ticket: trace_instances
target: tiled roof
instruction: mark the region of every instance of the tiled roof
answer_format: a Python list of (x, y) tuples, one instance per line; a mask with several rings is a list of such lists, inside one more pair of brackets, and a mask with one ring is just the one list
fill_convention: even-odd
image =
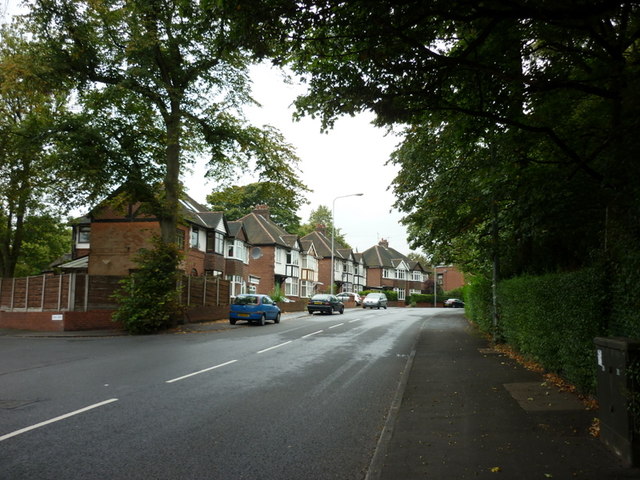
[(290, 248), (295, 247), (291, 240), (292, 235), (288, 233), (276, 224), (262, 215), (254, 213), (250, 213), (239, 219), (243, 224), (247, 233), (248, 242), (254, 245), (278, 245)]
[[(302, 237), (302, 240), (309, 240), (313, 242), (316, 248), (318, 255), (323, 258), (331, 258), (331, 240), (322, 233), (316, 230)], [(345, 258), (340, 252), (335, 244), (335, 238), (334, 241), (334, 257), (339, 258)]]
[(402, 261), (406, 262), (408, 265), (411, 264), (411, 260), (406, 256), (391, 248), (378, 245), (376, 245), (364, 251), (362, 255), (367, 266), (371, 267), (394, 268)]

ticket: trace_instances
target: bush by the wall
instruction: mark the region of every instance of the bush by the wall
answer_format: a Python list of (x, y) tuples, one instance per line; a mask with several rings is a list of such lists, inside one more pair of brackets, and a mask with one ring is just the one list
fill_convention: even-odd
[(594, 392), (596, 360), (593, 339), (597, 336), (605, 334), (605, 306), (606, 291), (602, 269), (588, 268), (576, 272), (552, 274), (534, 277), (524, 276), (500, 282), (498, 286), (499, 312), (499, 332), (507, 342), (523, 353), (535, 359), (548, 370), (562, 375), (584, 392)]
[(177, 266), (180, 259), (180, 253), (175, 245), (168, 245), (155, 238), (153, 249), (143, 249), (137, 254), (136, 261), (139, 268), (127, 278), (121, 281), (121, 288), (113, 295), (119, 306), (113, 315), (113, 319), (122, 323), (125, 329), (132, 334), (142, 334), (153, 333), (171, 326), (182, 312), (182, 308), (179, 301), (178, 278)]
[(392, 290), (386, 290), (382, 291), (378, 290), (364, 290), (366, 291), (361, 291), (359, 294), (363, 297), (364, 297), (369, 293), (384, 293), (389, 301), (397, 301), (398, 297), (397, 296), (397, 292), (396, 292)]
[(481, 330), (486, 333), (492, 333), (492, 298), (491, 281), (485, 277), (479, 276), (473, 276), (470, 281), (463, 289), (463, 298), (465, 302), (465, 312), (468, 318), (473, 322), (478, 325)]
[(406, 300), (407, 304), (415, 305), (417, 303), (424, 303), (433, 304), (434, 299), (434, 295), (432, 294), (418, 294), (414, 293), (409, 296)]
[(460, 287), (455, 289), (444, 292), (442, 298), (446, 299), (449, 298), (454, 298), (463, 299), (464, 295), (464, 287)]

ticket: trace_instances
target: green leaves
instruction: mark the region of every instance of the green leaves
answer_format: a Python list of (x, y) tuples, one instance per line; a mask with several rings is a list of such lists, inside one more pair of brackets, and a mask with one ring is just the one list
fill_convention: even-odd
[(119, 304), (118, 310), (114, 312), (113, 319), (122, 323), (125, 329), (132, 334), (143, 334), (154, 333), (171, 326), (177, 321), (182, 309), (179, 300), (178, 275), (177, 270), (178, 264), (181, 259), (181, 254), (175, 245), (163, 243), (156, 237), (153, 241), (153, 249), (144, 249), (140, 251), (136, 259), (139, 268), (132, 274), (121, 282), (122, 287), (113, 295)]

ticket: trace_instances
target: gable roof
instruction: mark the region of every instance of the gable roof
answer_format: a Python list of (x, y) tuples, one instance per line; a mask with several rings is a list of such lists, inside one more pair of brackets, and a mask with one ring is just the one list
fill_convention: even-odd
[[(248, 242), (254, 245), (276, 245), (296, 249), (300, 248), (297, 242), (297, 236), (290, 234), (269, 219), (262, 215), (253, 212), (238, 219), (243, 223), (247, 236)], [(295, 241), (292, 237), (295, 237)]]
[[(325, 236), (322, 232), (316, 230), (302, 237), (301, 240), (309, 240), (313, 242), (316, 248), (318, 255), (322, 258), (331, 258), (331, 243), (330, 239)], [(334, 258), (345, 258), (338, 249), (334, 238)]]
[(362, 252), (365, 262), (368, 267), (391, 268), (395, 268), (402, 262), (406, 263), (408, 267), (412, 261), (409, 258), (396, 250), (382, 245), (376, 245)]

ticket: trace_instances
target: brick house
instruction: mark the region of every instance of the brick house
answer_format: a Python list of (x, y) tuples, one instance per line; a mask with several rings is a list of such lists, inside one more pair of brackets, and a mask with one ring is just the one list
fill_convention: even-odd
[[(152, 236), (160, 234), (160, 226), (157, 218), (148, 213), (141, 202), (130, 202), (123, 205), (109, 199), (96, 207), (86, 216), (76, 220), (72, 225), (73, 237), (72, 260), (60, 266), (64, 271), (72, 266), (78, 271), (84, 268), (89, 275), (107, 275), (126, 276), (136, 268), (135, 255), (141, 248), (150, 248)], [(230, 230), (222, 212), (207, 212), (205, 207), (186, 195), (180, 201), (180, 215), (183, 220), (176, 230), (177, 243), (184, 253), (184, 258), (179, 268), (187, 275), (200, 276), (224, 276), (230, 267), (234, 274), (243, 271), (243, 266), (248, 263), (247, 246), (243, 245), (244, 234), (241, 229), (234, 229), (234, 236), (230, 236)], [(236, 247), (232, 256), (228, 257), (230, 245)]]
[[(366, 272), (360, 254), (354, 254), (351, 249), (338, 248), (334, 241), (334, 248), (333, 253), (334, 263), (333, 267), (334, 271), (334, 282), (337, 288), (334, 293), (345, 292), (362, 291), (366, 281)], [(319, 291), (330, 292), (331, 276), (331, 239), (327, 237), (326, 228), (322, 225), (318, 225), (314, 231), (302, 237), (302, 240), (312, 242), (315, 246), (319, 258), (318, 273)]]
[(453, 290), (462, 287), (464, 284), (464, 275), (453, 265), (439, 265), (435, 267), (436, 279), (437, 285), (445, 292)]
[[(243, 224), (247, 236), (247, 240), (251, 245), (249, 269), (250, 283), (250, 291), (268, 294), (278, 286), (285, 296), (297, 298), (301, 296), (300, 292), (301, 268), (304, 248), (296, 235), (290, 234), (271, 220), (268, 205), (257, 205), (253, 211), (238, 220)], [(308, 276), (308, 272), (304, 274)]]
[(366, 289), (381, 290), (394, 290), (398, 295), (398, 300), (403, 300), (408, 296), (414, 293), (423, 293), (427, 276), (425, 269), (417, 262), (413, 261), (406, 256), (388, 246), (388, 242), (382, 238), (378, 244), (366, 250), (362, 253), (367, 270), (367, 284)]

